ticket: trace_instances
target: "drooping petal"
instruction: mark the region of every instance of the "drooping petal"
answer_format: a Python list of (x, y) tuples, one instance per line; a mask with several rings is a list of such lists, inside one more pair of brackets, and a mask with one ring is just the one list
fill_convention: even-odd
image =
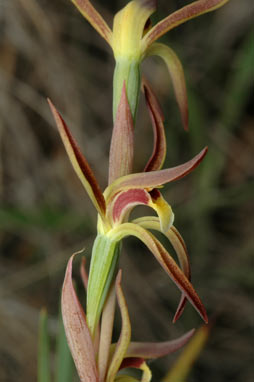
[(113, 130), (110, 149), (109, 162), (109, 176), (108, 183), (110, 184), (116, 179), (122, 176), (129, 175), (132, 171), (133, 163), (134, 141), (134, 133), (133, 122), (131, 112), (127, 98), (125, 82), (122, 91), (121, 99), (119, 104)]
[[(178, 231), (173, 225), (168, 233), (168, 237), (172, 244), (176, 252), (182, 269), (183, 269), (184, 273), (189, 280), (191, 281), (191, 272), (189, 258), (186, 246), (184, 241), (182, 237)], [(181, 299), (178, 306), (175, 314), (173, 319), (173, 323), (174, 323), (179, 319), (183, 312), (187, 301), (186, 295), (182, 294)]]
[(192, 4), (187, 5), (171, 14), (158, 23), (144, 36), (143, 41), (143, 49), (144, 51), (155, 41), (170, 30), (187, 21), (203, 14), (214, 10), (224, 5), (228, 0), (200, 0), (190, 3)]
[(202, 351), (209, 336), (210, 330), (210, 325), (204, 325), (198, 329), (193, 337), (180, 355), (176, 360), (176, 361), (170, 369), (170, 370), (162, 382), (176, 382), (181, 381), (185, 382), (188, 375), (194, 363)]
[(147, 82), (143, 80), (143, 88), (147, 105), (149, 110), (152, 122), (154, 135), (154, 143), (153, 152), (148, 162), (145, 167), (144, 171), (146, 172), (158, 170), (162, 168), (166, 155), (166, 139), (164, 129), (164, 117), (162, 111), (158, 102), (155, 95)]
[(93, 6), (90, 2), (89, 0), (71, 0), (81, 13), (93, 27), (107, 42), (111, 46), (112, 32), (111, 30), (105, 21), (102, 17)]
[(104, 193), (105, 198), (108, 202), (116, 194), (120, 191), (132, 188), (141, 188), (151, 190), (160, 186), (166, 183), (177, 180), (183, 177), (192, 171), (202, 160), (206, 154), (208, 150), (206, 146), (202, 151), (191, 160), (181, 165), (172, 168), (142, 173), (131, 174), (118, 179), (108, 186)]
[(136, 224), (130, 223), (125, 223), (112, 229), (107, 235), (113, 240), (121, 240), (125, 237), (130, 235), (136, 237), (144, 243), (153, 254), (157, 260), (172, 280), (185, 295), (189, 301), (197, 311), (205, 322), (207, 322), (207, 316), (206, 311), (200, 299), (192, 285), (188, 279), (167, 251), (157, 239), (149, 232), (147, 230)]
[(168, 69), (172, 82), (177, 102), (180, 110), (182, 122), (185, 130), (188, 130), (188, 102), (186, 86), (184, 73), (182, 65), (179, 59), (173, 50), (164, 44), (155, 43), (150, 46), (146, 52), (147, 56), (154, 56), (152, 55), (158, 56), (163, 59)]
[(94, 349), (91, 336), (86, 321), (85, 314), (79, 301), (72, 283), (72, 263), (74, 255), (70, 259), (67, 266), (62, 292), (62, 296), (61, 303), (63, 320), (67, 339), (81, 382), (98, 382), (98, 377), (95, 358)]
[(103, 310), (101, 322), (101, 332), (99, 348), (98, 357), (99, 378), (99, 382), (104, 382), (106, 374), (108, 364), (110, 348), (112, 337), (114, 319), (115, 311), (115, 301), (116, 299), (114, 286), (112, 285), (107, 299)]
[[(186, 246), (184, 241), (182, 237), (178, 231), (174, 226), (171, 226), (169, 230), (165, 231), (162, 231), (169, 240), (175, 250), (181, 267), (186, 277), (190, 280), (191, 278), (191, 273), (189, 259)], [(143, 217), (133, 220), (132, 223), (140, 225), (144, 228), (149, 229), (156, 230), (161, 232), (161, 226), (160, 222), (158, 218), (154, 216), (150, 216), (148, 217)], [(177, 321), (183, 312), (187, 300), (184, 293), (183, 293), (173, 320), (174, 324)]]
[(121, 286), (121, 269), (117, 275), (116, 282), (116, 291), (117, 299), (121, 314), (122, 324), (120, 336), (116, 346), (115, 351), (111, 360), (106, 379), (106, 382), (114, 382), (115, 376), (119, 369), (125, 355), (130, 342), (131, 334), (131, 326), (128, 312), (128, 308), (125, 299)]
[(161, 230), (166, 232), (173, 223), (174, 215), (170, 206), (164, 199), (158, 190), (155, 189), (150, 192), (143, 189), (128, 189), (130, 190), (123, 191), (117, 194), (110, 204), (109, 204), (107, 210), (107, 219), (111, 222), (112, 226), (119, 224), (127, 220), (130, 213), (133, 208), (138, 205), (146, 205), (154, 209), (157, 213), (159, 218)]
[(101, 190), (93, 173), (86, 159), (81, 152), (75, 140), (71, 134), (65, 122), (55, 107), (48, 98), (48, 102), (55, 120), (57, 127), (68, 155), (71, 163), (75, 171), (87, 192), (89, 196), (95, 207), (102, 217), (103, 218), (106, 209), (105, 204), (105, 200)]
[(128, 357), (138, 357), (146, 359), (156, 359), (172, 353), (178, 350), (184, 346), (190, 339), (193, 335), (195, 331), (194, 328), (182, 336), (174, 340), (162, 342), (152, 342), (148, 343), (144, 342), (131, 342), (128, 348), (126, 355)]

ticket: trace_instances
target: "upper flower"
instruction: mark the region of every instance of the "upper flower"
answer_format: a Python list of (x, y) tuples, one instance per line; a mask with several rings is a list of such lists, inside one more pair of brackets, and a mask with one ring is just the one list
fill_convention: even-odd
[[(109, 184), (103, 194), (88, 163), (76, 143), (63, 119), (51, 102), (49, 101), (52, 112), (65, 147), (74, 169), (90, 197), (98, 213), (98, 235), (94, 245), (90, 268), (87, 301), (87, 317), (89, 329), (94, 336), (104, 302), (113, 279), (116, 259), (116, 249), (118, 244), (123, 238), (131, 235), (136, 237), (147, 246), (170, 277), (182, 292), (182, 297), (174, 319), (179, 318), (187, 299), (191, 302), (203, 319), (207, 321), (205, 309), (193, 287), (190, 281), (190, 268), (185, 244), (180, 234), (173, 225), (174, 216), (171, 207), (164, 199), (159, 190), (164, 184), (181, 178), (189, 173), (199, 164), (207, 152), (207, 148), (204, 149), (190, 161), (175, 167), (161, 170), (165, 158), (166, 146), (162, 113), (154, 95), (148, 85), (144, 84), (144, 91), (153, 123), (154, 137), (154, 149), (151, 157), (142, 173), (132, 174), (133, 150), (133, 126), (130, 108), (127, 100), (125, 86), (123, 87), (122, 94), (113, 131), (110, 151)], [(146, 205), (155, 210), (158, 216), (148, 216), (132, 221), (128, 221), (132, 209), (138, 205)], [(180, 268), (169, 253), (149, 229), (160, 231), (171, 241), (179, 260)]]
[(183, 124), (187, 130), (188, 124), (188, 111), (186, 89), (184, 75), (182, 66), (177, 56), (174, 51), (164, 44), (156, 43), (159, 38), (172, 29), (185, 22), (200, 15), (214, 10), (225, 4), (229, 0), (199, 0), (185, 6), (169, 15), (152, 27), (149, 25), (149, 19), (156, 9), (156, 0), (134, 0), (130, 2), (121, 10), (114, 17), (113, 29), (111, 30), (105, 21), (92, 5), (89, 0), (71, 0), (83, 15), (112, 48), (116, 62), (116, 67), (114, 75), (114, 84), (113, 113), (115, 117), (121, 95), (122, 86), (124, 81), (126, 82), (127, 93), (133, 117), (135, 116), (140, 86), (140, 79), (139, 64), (146, 56), (156, 55), (162, 58), (167, 66), (171, 77)]

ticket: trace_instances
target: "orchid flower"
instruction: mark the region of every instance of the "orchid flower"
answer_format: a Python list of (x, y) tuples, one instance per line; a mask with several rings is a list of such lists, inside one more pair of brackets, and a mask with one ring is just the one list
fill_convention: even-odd
[[(97, 337), (93, 339), (87, 324), (87, 318), (76, 294), (72, 279), (72, 264), (75, 254), (70, 259), (67, 266), (62, 292), (62, 314), (68, 342), (81, 382), (129, 382), (137, 380), (127, 375), (117, 375), (119, 370), (130, 368), (140, 369), (142, 372), (142, 382), (149, 382), (151, 379), (151, 372), (146, 363), (146, 359), (155, 359), (174, 352), (186, 344), (193, 334), (195, 330), (191, 330), (176, 340), (157, 343), (150, 343), (130, 342), (131, 336), (131, 326), (126, 301), (121, 286), (121, 271), (118, 272), (115, 283), (111, 288), (104, 308), (100, 327), (97, 328)], [(115, 302), (116, 298), (120, 309), (122, 324), (119, 338), (117, 344), (111, 344), (115, 310)], [(87, 277), (85, 269), (84, 262), (81, 263), (81, 274), (85, 288), (87, 287)]]
[[(125, 85), (123, 88), (112, 136), (109, 163), (109, 184), (103, 193), (86, 159), (81, 152), (62, 117), (50, 101), (49, 102), (54, 118), (64, 145), (72, 165), (88, 194), (98, 213), (98, 233), (93, 247), (90, 268), (87, 295), (87, 305), (86, 310), (88, 327), (94, 339), (103, 307), (115, 274), (121, 242), (125, 237), (134, 236), (143, 242), (182, 293), (181, 299), (175, 316), (175, 320), (181, 315), (187, 299), (207, 323), (207, 317), (205, 309), (190, 281), (190, 274), (188, 258), (185, 244), (180, 234), (173, 225), (174, 215), (170, 206), (165, 200), (159, 190), (165, 184), (180, 179), (192, 171), (201, 162), (207, 151), (206, 147), (191, 160), (181, 165), (171, 168), (161, 169), (165, 158), (166, 146), (162, 113), (154, 95), (148, 84), (143, 84), (144, 91), (152, 121), (154, 134), (154, 147), (153, 152), (143, 172), (132, 174), (133, 156), (133, 120), (127, 98)], [(149, 230), (162, 231), (171, 242), (179, 259), (180, 267), (156, 237)], [(129, 219), (132, 209), (138, 205), (145, 205), (150, 207), (156, 212), (157, 216), (142, 217), (133, 221)]]
[(215, 10), (225, 4), (229, 0), (201, 0), (195, 1), (174, 12), (163, 19), (151, 28), (149, 19), (156, 9), (157, 0), (134, 0), (130, 2), (121, 10), (115, 15), (112, 30), (110, 28), (102, 17), (88, 0), (71, 0), (82, 14), (112, 48), (116, 62), (114, 78), (113, 114), (115, 118), (121, 96), (121, 92), (124, 80), (126, 83), (127, 93), (133, 117), (135, 117), (136, 110), (138, 102), (140, 87), (140, 64), (146, 57), (155, 55), (161, 57), (164, 61), (168, 69), (170, 74), (184, 127), (187, 129), (188, 125), (188, 108), (185, 82), (183, 70), (181, 63), (174, 51), (166, 45), (156, 42), (159, 38), (172, 29), (187, 21), (205, 13)]

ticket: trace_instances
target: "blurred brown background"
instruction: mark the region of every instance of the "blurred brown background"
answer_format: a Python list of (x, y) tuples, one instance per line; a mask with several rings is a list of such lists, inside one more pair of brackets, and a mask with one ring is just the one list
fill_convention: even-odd
[[(60, 291), (67, 259), (75, 251), (85, 247), (89, 257), (96, 228), (96, 215), (88, 198), (71, 168), (54, 125), (46, 100), (47, 95), (62, 112), (83, 150), (104, 189), (107, 179), (107, 164), (112, 121), (112, 78), (114, 63), (109, 47), (82, 17), (68, 0), (0, 0), (0, 224), (1, 228), (0, 237), (0, 382), (36, 381), (36, 360), (38, 313), (43, 305), (48, 308), (50, 318), (53, 350)], [(209, 153), (202, 165), (186, 178), (165, 187), (164, 196), (171, 203), (176, 215), (175, 224), (185, 238), (191, 258), (194, 284), (215, 323), (207, 346), (188, 380), (198, 382), (253, 381), (253, 364), (251, 344), (254, 312), (251, 297), (254, 283), (253, 272), (253, 151), (254, 147), (253, 82), (254, 55), (253, 24), (253, 0), (232, 0), (220, 10), (191, 21), (173, 30), (162, 39), (176, 51), (184, 66), (187, 81), (190, 110), (190, 133), (183, 131), (168, 75), (163, 63), (158, 59), (151, 58), (143, 64), (143, 71), (150, 80), (163, 106), (168, 144), (167, 167), (179, 164), (192, 157), (205, 145), (209, 145)], [(171, 322), (180, 294), (147, 250), (133, 238), (125, 242), (121, 263), (124, 273), (124, 286), (133, 325), (133, 340), (165, 340), (182, 334), (191, 328), (201, 326), (201, 320), (189, 305), (180, 321), (173, 326)], [(141, 99), (136, 135), (135, 171), (142, 170), (152, 148), (152, 132), (147, 112)], [(111, 26), (114, 13), (128, 2), (118, 0), (105, 2), (99, 1), (95, 4)], [(153, 18), (153, 23), (188, 2), (184, 0), (160, 0), (158, 11)], [(154, 381), (159, 381), (175, 359), (171, 356), (150, 364), (154, 372)]]

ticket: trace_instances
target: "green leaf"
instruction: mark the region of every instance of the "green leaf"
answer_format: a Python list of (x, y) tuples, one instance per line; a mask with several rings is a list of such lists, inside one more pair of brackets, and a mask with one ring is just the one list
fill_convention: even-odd
[(51, 381), (50, 376), (50, 363), (49, 361), (50, 359), (49, 354), (50, 356), (49, 343), (49, 339), (47, 319), (47, 313), (45, 309), (43, 309), (40, 314), (39, 323), (39, 334), (38, 355), (38, 382), (49, 382)]
[(205, 345), (209, 336), (211, 327), (206, 325), (204, 325), (198, 329), (195, 334), (190, 341), (181, 354), (175, 362), (170, 370), (166, 376), (164, 377), (163, 382), (185, 382), (193, 366), (193, 363), (197, 360)]

